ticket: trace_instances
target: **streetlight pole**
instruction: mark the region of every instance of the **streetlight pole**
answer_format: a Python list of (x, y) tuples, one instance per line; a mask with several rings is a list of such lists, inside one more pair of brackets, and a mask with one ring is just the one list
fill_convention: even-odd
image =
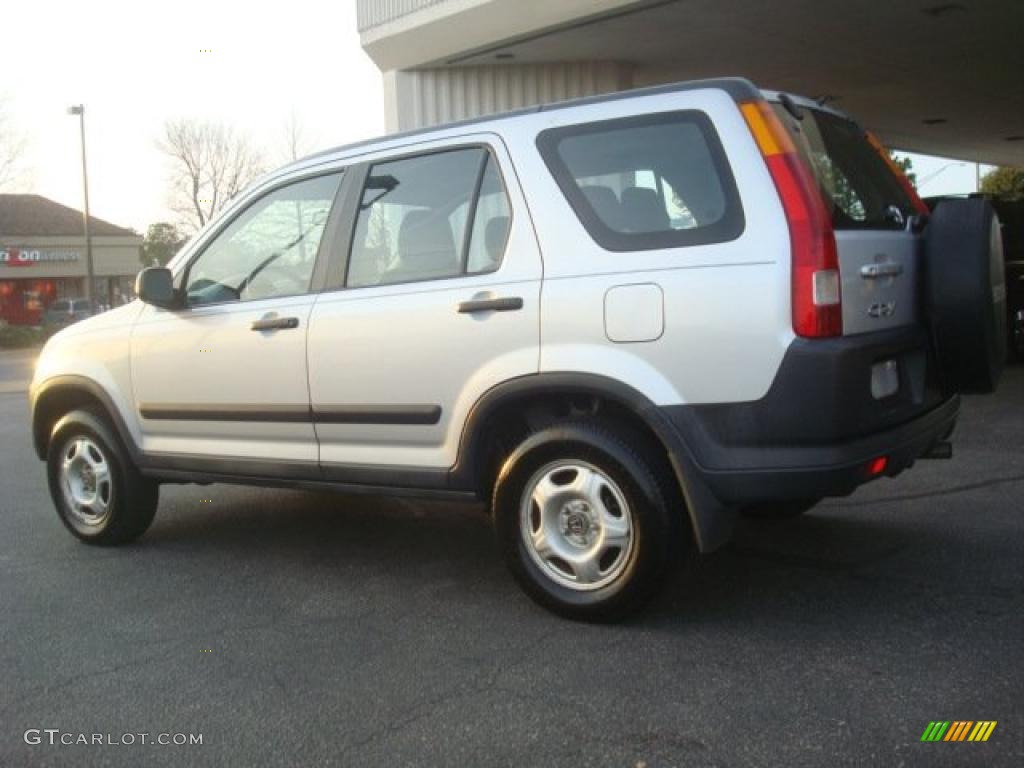
[(90, 224), (89, 202), (84, 117), (84, 105), (80, 104), (68, 107), (68, 115), (78, 115), (80, 119), (81, 151), (84, 197), (84, 210), (83, 214), (84, 232), (86, 244), (86, 260), (87, 276), (85, 296), (90, 302), (91, 312), (96, 312), (94, 297), (95, 288), (94, 281), (94, 270)]

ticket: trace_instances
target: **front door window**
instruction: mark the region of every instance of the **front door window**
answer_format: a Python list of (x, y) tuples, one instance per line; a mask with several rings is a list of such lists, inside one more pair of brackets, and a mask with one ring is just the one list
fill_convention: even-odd
[(260, 198), (241, 213), (208, 245), (187, 271), (186, 292), (188, 304), (195, 305), (271, 298), (305, 293), (309, 290), (317, 254), (328, 216), (340, 183), (341, 174), (337, 173), (305, 180), (277, 189)]

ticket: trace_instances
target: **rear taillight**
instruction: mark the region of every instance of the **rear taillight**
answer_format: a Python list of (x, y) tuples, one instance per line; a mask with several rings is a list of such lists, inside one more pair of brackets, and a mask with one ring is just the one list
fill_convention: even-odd
[(764, 158), (781, 200), (786, 217), (791, 241), (792, 275), (792, 315), (794, 332), (801, 336), (818, 338), (842, 335), (842, 314), (839, 270), (836, 243), (830, 215), (825, 206), (814, 175), (801, 158), (786, 131), (767, 102), (756, 101), (740, 104), (744, 117)]
[(876, 477), (884, 473), (888, 465), (888, 457), (884, 456), (880, 456), (871, 460), (866, 467), (866, 473), (869, 478)]
[(910, 200), (913, 206), (918, 214), (929, 215), (929, 210), (904, 172), (896, 163), (888, 152), (872, 133), (866, 131), (866, 139), (879, 154), (885, 162)]

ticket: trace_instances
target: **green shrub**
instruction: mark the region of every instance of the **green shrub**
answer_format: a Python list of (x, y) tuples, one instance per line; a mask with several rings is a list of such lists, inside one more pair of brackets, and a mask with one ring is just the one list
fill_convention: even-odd
[(0, 327), (0, 348), (12, 349), (33, 347), (43, 344), (57, 329), (35, 327), (35, 326), (5, 325)]

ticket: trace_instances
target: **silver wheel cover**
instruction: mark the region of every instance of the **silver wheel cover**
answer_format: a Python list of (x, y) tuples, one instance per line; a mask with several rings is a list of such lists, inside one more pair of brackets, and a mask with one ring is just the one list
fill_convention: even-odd
[(59, 473), (60, 485), (68, 510), (76, 521), (86, 526), (98, 526), (104, 523), (110, 514), (114, 499), (114, 485), (110, 465), (104, 453), (95, 441), (86, 436), (77, 436), (67, 441), (61, 451)]
[(527, 552), (545, 575), (557, 584), (578, 591), (592, 591), (609, 585), (622, 575), (630, 559), (634, 543), (634, 526), (631, 510), (619, 486), (603, 471), (584, 461), (568, 459), (549, 463), (537, 471), (526, 484), (520, 508), (520, 530)]

